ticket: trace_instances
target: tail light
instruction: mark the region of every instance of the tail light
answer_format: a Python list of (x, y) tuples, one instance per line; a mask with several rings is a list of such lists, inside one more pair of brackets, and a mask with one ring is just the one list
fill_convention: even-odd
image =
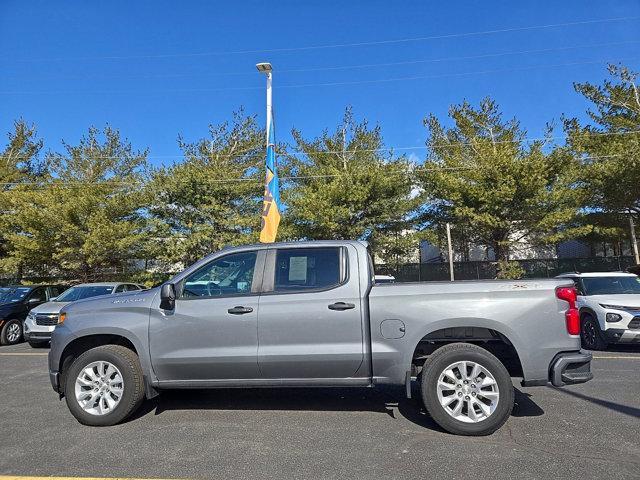
[(565, 314), (566, 326), (567, 332), (571, 335), (580, 335), (580, 321), (579, 312), (576, 306), (577, 292), (574, 287), (558, 287), (556, 290), (556, 297), (561, 300), (565, 301), (569, 303), (569, 307)]

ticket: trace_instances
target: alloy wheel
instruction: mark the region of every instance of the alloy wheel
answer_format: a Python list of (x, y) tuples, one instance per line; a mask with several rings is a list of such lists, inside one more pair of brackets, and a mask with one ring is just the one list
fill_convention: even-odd
[(441, 406), (449, 415), (457, 420), (467, 423), (477, 423), (483, 421), (493, 414), (499, 402), (499, 392), (498, 385), (492, 373), (486, 368), (480, 364), (472, 361), (458, 361), (445, 368), (439, 376), (437, 386), (437, 395)]
[(21, 332), (20, 325), (17, 323), (12, 323), (12, 324), (8, 326), (7, 335), (7, 340), (11, 343), (17, 342), (19, 340)]
[(596, 340), (597, 332), (593, 322), (587, 321), (583, 323), (583, 337), (587, 345), (591, 347), (596, 344)]
[(85, 366), (78, 375), (75, 382), (75, 394), (76, 400), (82, 409), (93, 415), (105, 415), (113, 411), (121, 401), (124, 390), (124, 382), (122, 374), (116, 366), (109, 362), (105, 361), (96, 361)]

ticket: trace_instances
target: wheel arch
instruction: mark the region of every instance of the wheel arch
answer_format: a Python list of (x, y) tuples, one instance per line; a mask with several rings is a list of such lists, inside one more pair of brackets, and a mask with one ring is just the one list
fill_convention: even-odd
[(586, 314), (592, 316), (597, 323), (599, 328), (602, 330), (605, 324), (601, 320), (599, 316), (595, 310), (591, 307), (586, 306), (580, 308), (579, 311), (581, 326)]
[[(446, 320), (432, 324), (414, 336), (411, 342), (412, 347), (405, 360), (405, 365), (408, 365), (412, 372), (416, 372), (427, 357), (444, 345), (461, 342), (475, 344), (494, 354), (509, 370), (515, 376), (523, 375), (523, 359), (519, 352), (523, 351), (520, 347), (520, 337), (505, 324), (494, 320), (483, 318), (459, 318)], [(426, 345), (430, 346), (424, 351), (424, 355), (419, 356), (421, 348)]]
[[(61, 378), (60, 385), (60, 389), (63, 390), (65, 383), (65, 376), (71, 364), (77, 358), (83, 353), (93, 348), (105, 345), (119, 345), (129, 349), (136, 354), (140, 362), (145, 380), (145, 389), (148, 397), (155, 396), (155, 392), (149, 384), (148, 374), (149, 370), (148, 365), (148, 357), (141, 342), (129, 332), (125, 330), (105, 330), (103, 331), (93, 331), (83, 334), (77, 335), (65, 345), (59, 358), (57, 367)], [(59, 392), (64, 395), (64, 391)]]
[(585, 314), (589, 314), (593, 316), (597, 319), (598, 318), (597, 314), (593, 308), (584, 306), (586, 307), (581, 307), (579, 311), (581, 320)]

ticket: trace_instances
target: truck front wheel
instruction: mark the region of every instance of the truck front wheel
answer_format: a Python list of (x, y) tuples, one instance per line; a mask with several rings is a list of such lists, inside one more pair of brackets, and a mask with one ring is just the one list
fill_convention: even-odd
[(514, 391), (509, 373), (500, 360), (486, 350), (476, 345), (465, 343), (452, 343), (444, 346), (435, 351), (425, 362), (422, 372), (421, 392), (425, 406), (432, 418), (444, 429), (453, 434), (478, 436), (492, 434), (504, 424), (511, 414), (514, 403)]
[(80, 423), (93, 426), (109, 426), (117, 424), (126, 418), (140, 406), (144, 398), (143, 374), (136, 353), (127, 348), (119, 345), (105, 345), (90, 349), (74, 360), (65, 376), (65, 397), (69, 410)]

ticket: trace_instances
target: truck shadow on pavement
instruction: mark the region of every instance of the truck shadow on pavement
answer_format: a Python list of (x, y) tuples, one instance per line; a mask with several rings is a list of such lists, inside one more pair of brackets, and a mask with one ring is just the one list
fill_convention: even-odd
[[(261, 411), (265, 410), (369, 412), (384, 414), (396, 419), (403, 418), (419, 426), (440, 432), (444, 432), (431, 418), (424, 407), (418, 388), (414, 386), (411, 400), (407, 399), (402, 388), (385, 387), (372, 389), (366, 388), (272, 388), (197, 390), (170, 390), (147, 402), (128, 421), (133, 421), (152, 412), (156, 415), (162, 415), (165, 411), (180, 410), (206, 410)], [(528, 395), (515, 388), (515, 404), (512, 416), (520, 417), (539, 416), (545, 413)]]
[(577, 398), (614, 411), (626, 415), (636, 418), (640, 418), (640, 408), (625, 405), (611, 401), (597, 398), (564, 388), (554, 388), (557, 392)]
[(605, 355), (608, 353), (640, 353), (640, 343), (630, 343), (628, 344), (612, 344), (608, 345), (606, 349), (601, 351), (589, 351), (595, 355)]

